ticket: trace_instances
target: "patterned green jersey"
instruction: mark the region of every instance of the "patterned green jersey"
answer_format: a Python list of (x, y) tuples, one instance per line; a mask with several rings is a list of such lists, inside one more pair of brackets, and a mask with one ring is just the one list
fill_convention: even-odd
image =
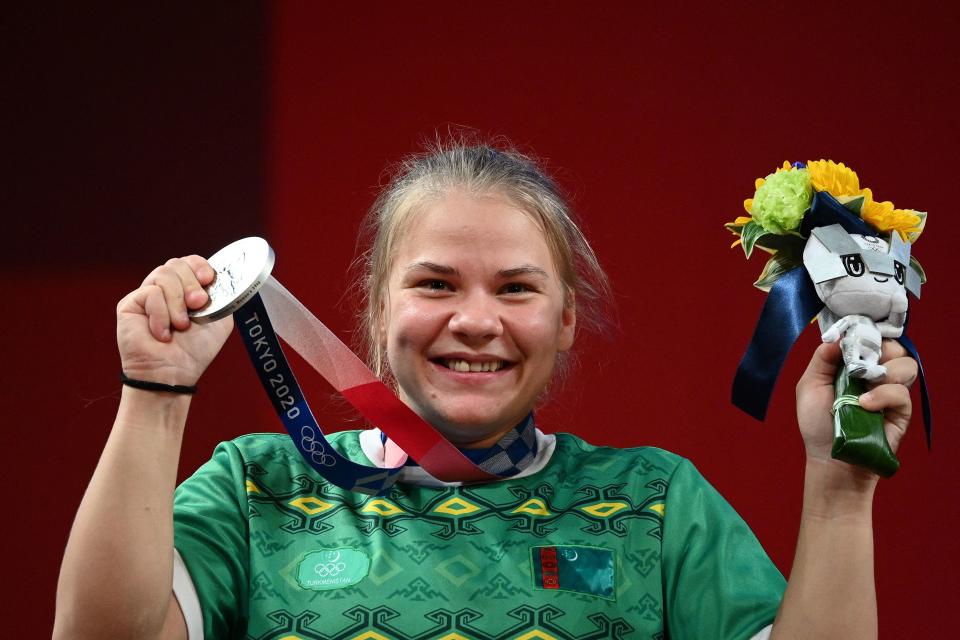
[[(285, 434), (253, 434), (219, 445), (212, 459), (178, 488), (175, 501), (175, 540), (199, 599), (205, 637), (347, 640), (523, 640), (631, 638), (749, 638), (773, 620), (786, 584), (746, 525), (687, 460), (655, 448), (618, 449), (592, 446), (569, 434), (557, 434), (548, 462), (531, 475), (482, 485), (429, 487), (398, 483), (385, 498), (350, 493), (327, 483), (308, 467)], [(346, 457), (369, 465), (356, 431), (336, 434), (330, 440)]]

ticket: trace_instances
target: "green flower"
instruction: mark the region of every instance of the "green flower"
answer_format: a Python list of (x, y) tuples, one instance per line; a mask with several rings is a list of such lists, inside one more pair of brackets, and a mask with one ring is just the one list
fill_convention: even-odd
[(753, 199), (751, 212), (753, 220), (768, 232), (782, 235), (795, 230), (799, 227), (804, 214), (809, 207), (813, 193), (810, 175), (806, 169), (795, 169), (778, 172), (767, 176), (764, 182), (757, 190)]

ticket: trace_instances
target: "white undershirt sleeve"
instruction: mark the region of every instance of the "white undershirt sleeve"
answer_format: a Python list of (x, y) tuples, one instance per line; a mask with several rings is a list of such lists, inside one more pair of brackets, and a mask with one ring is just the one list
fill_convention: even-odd
[(181, 608), (186, 623), (188, 640), (204, 640), (202, 609), (200, 605), (199, 598), (188, 570), (179, 552), (174, 548), (173, 579), (173, 593)]
[(749, 640), (769, 640), (772, 629), (772, 625), (768, 625), (768, 626), (761, 630)]

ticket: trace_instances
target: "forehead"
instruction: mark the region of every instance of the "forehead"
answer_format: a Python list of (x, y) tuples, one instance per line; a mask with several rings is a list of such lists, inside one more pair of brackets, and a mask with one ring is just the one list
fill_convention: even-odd
[(409, 213), (398, 232), (393, 254), (398, 262), (432, 256), (445, 256), (449, 259), (471, 257), (539, 263), (545, 268), (552, 262), (546, 236), (538, 221), (507, 197), (499, 194), (476, 195), (456, 190), (427, 202)]

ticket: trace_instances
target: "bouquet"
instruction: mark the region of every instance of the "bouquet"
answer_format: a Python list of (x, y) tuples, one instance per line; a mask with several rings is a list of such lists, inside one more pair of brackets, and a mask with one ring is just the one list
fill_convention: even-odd
[[(844, 361), (835, 381), (833, 457), (862, 466), (886, 478), (894, 474), (900, 464), (883, 435), (883, 415), (862, 409), (857, 398), (867, 390), (867, 382), (882, 378), (887, 371), (879, 362), (882, 338), (897, 339), (920, 364), (918, 352), (906, 335), (908, 293), (918, 299), (927, 276), (910, 250), (925, 228), (926, 212), (895, 208), (892, 202), (875, 200), (871, 189), (861, 188), (855, 171), (831, 160), (785, 163), (772, 174), (756, 180), (754, 196), (743, 203), (747, 213), (724, 226), (738, 238), (732, 246), (740, 246), (748, 259), (757, 248), (770, 255), (754, 286), (769, 293), (756, 328), (735, 377), (732, 396), (734, 404), (759, 420), (763, 420), (777, 375), (796, 338), (813, 319), (818, 317), (823, 341), (840, 343)], [(929, 447), (931, 423), (925, 379), (919, 365), (924, 420)]]

